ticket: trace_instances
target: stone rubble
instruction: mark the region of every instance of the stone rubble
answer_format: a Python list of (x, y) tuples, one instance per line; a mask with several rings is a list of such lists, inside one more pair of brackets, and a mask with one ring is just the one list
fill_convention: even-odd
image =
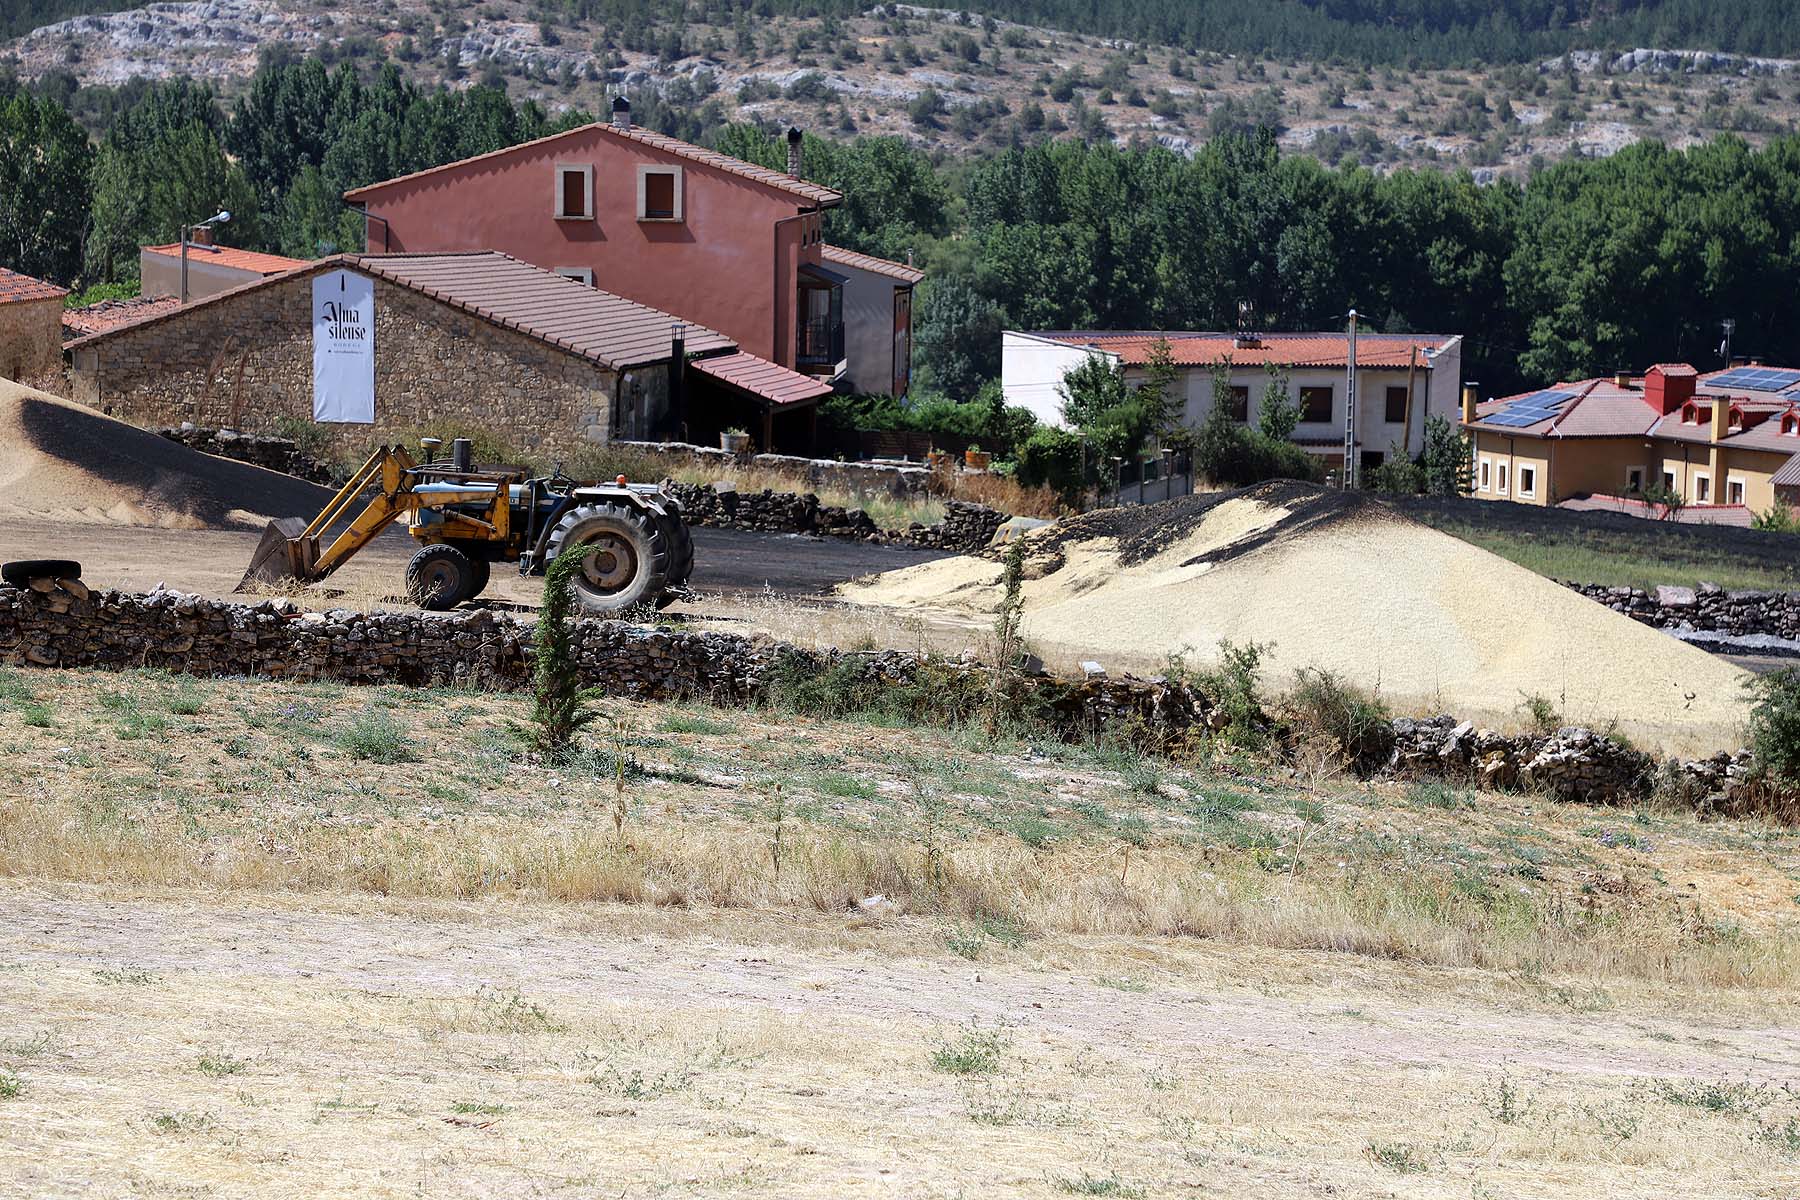
[(1649, 591), (1631, 587), (1565, 583), (1570, 588), (1633, 619), (1658, 628), (1681, 631), (1707, 631), (1733, 635), (1766, 635), (1789, 640), (1800, 640), (1800, 592), (1729, 590), (1705, 582), (1693, 588), (1665, 586)]
[(765, 532), (806, 534), (969, 553), (986, 548), (1007, 515), (982, 505), (952, 500), (945, 502), (945, 519), (930, 527), (916, 521), (903, 530), (881, 530), (864, 510), (822, 505), (817, 495), (770, 491), (742, 494), (724, 485), (706, 486), (665, 481), (664, 488), (676, 497), (688, 524)]

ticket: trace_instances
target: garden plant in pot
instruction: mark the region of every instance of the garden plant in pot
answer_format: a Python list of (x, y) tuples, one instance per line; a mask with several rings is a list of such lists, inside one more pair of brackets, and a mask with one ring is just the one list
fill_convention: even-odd
[(720, 437), (721, 449), (733, 454), (746, 454), (750, 448), (750, 438), (747, 432), (738, 428), (728, 428), (721, 433)]

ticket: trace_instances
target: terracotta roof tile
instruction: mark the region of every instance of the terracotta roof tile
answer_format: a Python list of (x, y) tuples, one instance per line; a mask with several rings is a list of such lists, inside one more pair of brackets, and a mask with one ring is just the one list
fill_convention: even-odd
[(1771, 484), (1778, 486), (1800, 486), (1800, 452), (1796, 452), (1771, 478)]
[(691, 368), (733, 387), (760, 397), (779, 407), (816, 400), (832, 393), (832, 385), (744, 352), (740, 351), (718, 357), (697, 359), (688, 364)]
[(820, 244), (821, 257), (828, 262), (889, 276), (910, 284), (915, 284), (925, 279), (925, 272), (908, 265), (825, 244)]
[[(190, 263), (205, 262), (266, 275), (284, 272), (308, 265), (306, 260), (230, 247), (200, 245), (189, 242), (188, 249)], [(181, 250), (180, 242), (172, 244), (142, 247), (143, 252), (179, 258)]]
[(58, 299), (67, 295), (67, 289), (37, 278), (0, 267), (0, 304), (17, 302)]
[[(1261, 334), (1253, 347), (1238, 347), (1235, 334), (1219, 332), (1101, 331), (1033, 331), (1030, 336), (1071, 345), (1090, 346), (1119, 355), (1126, 365), (1139, 366), (1147, 362), (1151, 348), (1160, 339), (1168, 341), (1173, 362), (1180, 366), (1211, 365), (1228, 357), (1238, 367), (1268, 364), (1293, 367), (1343, 367), (1349, 358), (1347, 334), (1319, 332)], [(1407, 366), (1416, 348), (1418, 366), (1428, 366), (1427, 353), (1438, 351), (1457, 339), (1452, 335), (1424, 334), (1389, 335), (1359, 334), (1357, 362), (1362, 367)]]
[(556, 134), (349, 190), (343, 194), (346, 201), (360, 202), (387, 188), (431, 176), (445, 170), (510, 154), (563, 139), (596, 132), (622, 140), (634, 141), (665, 153), (737, 175), (790, 194), (821, 207), (834, 207), (841, 203), (843, 195), (835, 190), (637, 126), (622, 130), (606, 122), (596, 122)]
[(172, 312), (180, 307), (179, 298), (172, 296), (140, 297), (107, 300), (67, 311), (63, 314), (62, 321), (65, 337), (72, 338), (87, 336), (141, 320), (151, 316)]
[(358, 269), (616, 370), (666, 360), (671, 352), (672, 328), (677, 322), (686, 325), (686, 349), (695, 353), (735, 349), (735, 343), (719, 333), (667, 313), (579, 283), (494, 251), (462, 253), (373, 255), (339, 255), (214, 294), (167, 312), (159, 312), (74, 341), (72, 347), (100, 341), (123, 331), (166, 320), (276, 282), (340, 267)]

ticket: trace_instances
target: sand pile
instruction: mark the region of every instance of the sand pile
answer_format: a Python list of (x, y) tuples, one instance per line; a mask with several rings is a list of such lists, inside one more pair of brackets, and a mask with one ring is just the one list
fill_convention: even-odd
[(329, 490), (276, 472), (199, 453), (79, 404), (0, 379), (0, 512), (32, 515), (70, 521), (183, 528), (260, 528), (270, 517), (314, 515), (331, 497)]
[[(1199, 666), (1215, 662), (1220, 639), (1273, 644), (1265, 678), (1280, 688), (1300, 666), (1328, 669), (1377, 692), (1399, 712), (1442, 711), (1501, 726), (1520, 724), (1523, 697), (1542, 694), (1571, 722), (1618, 727), (1667, 751), (1694, 752), (1737, 744), (1744, 713), (1742, 671), (1479, 548), (1415, 523), (1375, 499), (1290, 483), (1273, 483), (1239, 491), (1090, 514), (1027, 535), (1024, 633), (1052, 661), (1095, 658), (1113, 670), (1158, 671), (1174, 653)], [(842, 589), (856, 603), (910, 608), (954, 620), (984, 620), (995, 610), (1001, 566), (996, 559), (956, 557), (893, 572)]]

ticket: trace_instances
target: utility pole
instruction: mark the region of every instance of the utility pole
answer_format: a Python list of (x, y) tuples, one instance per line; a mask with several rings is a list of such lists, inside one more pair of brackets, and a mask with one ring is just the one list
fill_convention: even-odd
[(213, 216), (197, 223), (182, 226), (180, 230), (180, 290), (179, 303), (185, 305), (189, 298), (188, 275), (188, 263), (190, 239), (191, 233), (197, 229), (227, 223), (231, 220), (231, 213), (227, 210), (222, 210)]
[(1356, 487), (1356, 411), (1357, 405), (1356, 364), (1358, 312), (1352, 308), (1348, 315), (1348, 349), (1346, 375), (1346, 409), (1344, 425), (1344, 444), (1342, 486), (1346, 491)]

